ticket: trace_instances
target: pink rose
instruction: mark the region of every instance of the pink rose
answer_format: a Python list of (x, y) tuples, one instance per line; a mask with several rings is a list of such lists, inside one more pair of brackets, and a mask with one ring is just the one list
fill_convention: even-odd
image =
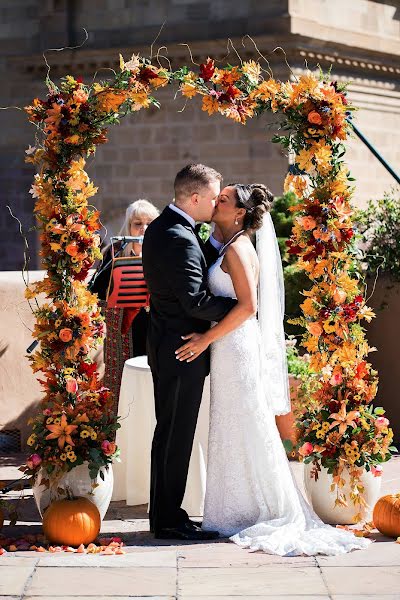
[(46, 416), (50, 416), (52, 414), (52, 410), (48, 408), (44, 409), (42, 414)]
[(37, 454), (31, 454), (27, 460), (27, 467), (31, 470), (35, 469), (37, 467), (41, 464), (42, 460), (40, 456)]
[(111, 442), (107, 440), (104, 440), (101, 445), (101, 447), (103, 451), (106, 456), (110, 456), (114, 454), (116, 452), (117, 446), (115, 442)]
[(389, 420), (386, 418), (382, 416), (380, 417), (379, 417), (375, 420), (375, 424), (378, 429), (382, 429), (388, 426), (389, 424)]
[(59, 334), (59, 338), (64, 342), (69, 342), (72, 338), (73, 331), (69, 328), (64, 328), (60, 330)]
[(378, 465), (371, 467), (371, 473), (372, 473), (374, 477), (379, 477), (382, 475), (383, 471), (383, 470), (382, 466)]
[(78, 390), (78, 383), (76, 379), (72, 377), (71, 377), (67, 379), (66, 384), (66, 391), (69, 393), (73, 393), (75, 394)]
[(309, 442), (305, 442), (299, 449), (299, 454), (304, 457), (309, 456), (313, 451), (313, 445)]
[(336, 386), (341, 384), (343, 380), (341, 367), (334, 369), (332, 376), (330, 380), (330, 384), (333, 386)]

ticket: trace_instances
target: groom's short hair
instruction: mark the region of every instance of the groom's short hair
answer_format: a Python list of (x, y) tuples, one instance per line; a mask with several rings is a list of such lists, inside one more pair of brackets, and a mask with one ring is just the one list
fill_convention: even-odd
[(174, 183), (175, 201), (178, 203), (191, 195), (191, 194), (199, 192), (201, 188), (205, 187), (213, 181), (222, 181), (222, 175), (212, 168), (201, 164), (190, 164), (187, 165), (177, 173)]

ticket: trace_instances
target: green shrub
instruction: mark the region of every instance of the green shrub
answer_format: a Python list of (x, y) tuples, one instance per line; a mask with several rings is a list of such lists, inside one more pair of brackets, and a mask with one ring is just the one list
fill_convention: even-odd
[(394, 280), (400, 281), (400, 188), (393, 188), (388, 192), (384, 193), (383, 199), (370, 200), (366, 209), (356, 211), (355, 221), (359, 229), (363, 245), (363, 262), (369, 274), (373, 276), (378, 272), (384, 273)]
[(289, 319), (297, 318), (301, 316), (302, 312), (299, 305), (304, 301), (303, 290), (309, 290), (312, 284), (305, 272), (299, 269), (296, 257), (287, 253), (286, 242), (290, 238), (294, 218), (293, 213), (288, 209), (298, 203), (298, 200), (293, 192), (289, 192), (281, 196), (275, 198), (271, 211), (271, 215), (274, 225), (282, 258), (285, 288), (285, 320), (284, 325), (286, 334), (298, 337), (302, 335), (303, 331), (302, 327), (288, 323)]

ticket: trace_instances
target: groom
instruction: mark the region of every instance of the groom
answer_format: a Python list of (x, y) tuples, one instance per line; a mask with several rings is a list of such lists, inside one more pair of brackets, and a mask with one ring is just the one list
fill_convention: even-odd
[(154, 386), (155, 408), (157, 422), (153, 440), (151, 461), (150, 528), (158, 539), (183, 539), (194, 540), (213, 539), (219, 536), (217, 532), (206, 532), (189, 519), (188, 515), (181, 507), (185, 491), (187, 475), (204, 381), (209, 372), (209, 352), (204, 352), (195, 360), (189, 363), (177, 361), (175, 351), (182, 343), (182, 336), (194, 332), (205, 332), (210, 326), (210, 321), (220, 321), (237, 302), (233, 299), (212, 296), (207, 287), (207, 269), (219, 253), (209, 242), (205, 246), (194, 230), (196, 222), (210, 222), (220, 193), (221, 175), (213, 169), (200, 164), (191, 164), (183, 168), (177, 175), (174, 182), (175, 202), (166, 207), (160, 216), (151, 223), (146, 232), (143, 245), (143, 268), (151, 299), (150, 306), (150, 322), (148, 332), (148, 360), (151, 368)]

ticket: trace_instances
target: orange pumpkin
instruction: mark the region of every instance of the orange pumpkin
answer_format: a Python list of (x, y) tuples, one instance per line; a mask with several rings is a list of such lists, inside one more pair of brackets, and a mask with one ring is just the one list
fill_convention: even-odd
[(384, 496), (379, 499), (374, 508), (373, 515), (373, 521), (377, 529), (383, 534), (389, 537), (397, 538), (400, 534), (400, 493), (398, 494), (393, 494)]
[(62, 545), (77, 546), (93, 542), (97, 536), (100, 530), (101, 520), (99, 512), (97, 508), (92, 502), (85, 498), (80, 497), (78, 498), (58, 500), (53, 502), (47, 509), (43, 517), (43, 527), (44, 533), (49, 542)]

